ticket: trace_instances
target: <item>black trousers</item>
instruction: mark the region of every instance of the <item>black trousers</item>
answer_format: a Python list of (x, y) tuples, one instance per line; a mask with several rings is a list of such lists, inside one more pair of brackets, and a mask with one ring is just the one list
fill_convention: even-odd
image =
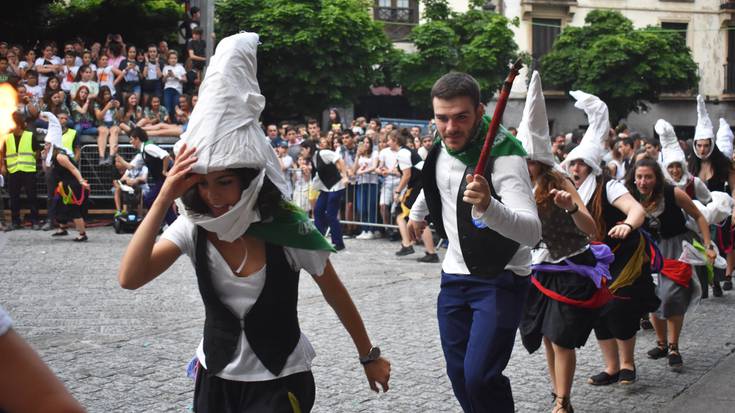
[(294, 374), (273, 380), (254, 382), (246, 382), (227, 380), (208, 373), (200, 364), (196, 379), (194, 398), (194, 412), (199, 413), (240, 413), (247, 412), (270, 413), (307, 413), (311, 411), (315, 398), (315, 385), (312, 373), (308, 371)]
[(36, 185), (36, 173), (24, 172), (8, 173), (7, 182), (7, 189), (9, 194), (12, 222), (14, 224), (21, 225), (20, 212), (21, 206), (20, 201), (21, 189), (24, 189), (29, 205), (31, 216), (31, 220), (34, 224), (38, 222), (37, 190)]

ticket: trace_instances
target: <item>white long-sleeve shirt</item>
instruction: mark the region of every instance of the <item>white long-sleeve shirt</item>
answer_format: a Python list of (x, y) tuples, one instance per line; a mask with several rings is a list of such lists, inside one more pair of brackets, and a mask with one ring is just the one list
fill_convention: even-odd
[[(481, 216), (473, 206), (472, 215), (475, 219), (481, 218), (487, 226), (503, 236), (519, 243), (520, 246), (505, 268), (519, 275), (530, 275), (531, 247), (537, 244), (541, 237), (541, 225), (538, 215), (525, 159), (519, 156), (503, 156), (496, 158), (492, 175), (492, 185), (502, 202), (492, 198), (488, 208)], [(448, 238), (449, 246), (442, 265), (443, 272), (453, 274), (470, 274), (461, 251), (457, 226), (457, 202), (460, 185), (465, 177), (466, 166), (462, 162), (448, 154), (442, 143), (442, 148), (437, 160), (436, 169), (436, 180), (441, 200), (443, 225)], [(410, 215), (411, 220), (422, 221), (430, 213), (422, 190), (412, 207)]]

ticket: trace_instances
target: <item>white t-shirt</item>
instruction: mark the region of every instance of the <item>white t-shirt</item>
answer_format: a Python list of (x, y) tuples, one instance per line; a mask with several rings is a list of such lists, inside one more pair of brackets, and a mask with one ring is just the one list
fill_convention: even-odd
[(399, 168), (400, 168), (401, 172), (412, 168), (411, 151), (406, 148), (402, 148), (397, 152), (396, 159), (397, 163)]
[(156, 63), (152, 63), (150, 62), (145, 64), (145, 78), (149, 80), (158, 80), (159, 78), (158, 79), (156, 68), (159, 65)]
[[(46, 84), (50, 76), (48, 74), (40, 73), (39, 71), (38, 76), (39, 76), (38, 85), (45, 89)], [(34, 63), (37, 71), (40, 66), (47, 64), (45, 57), (38, 57)], [(57, 56), (53, 56), (49, 61), (54, 65), (61, 65), (63, 62), (63, 60)]]
[(12, 326), (13, 323), (11, 318), (7, 312), (0, 305), (0, 336), (4, 335)]
[(75, 66), (69, 67), (64, 65), (62, 69), (61, 75), (62, 75), (61, 89), (68, 93), (71, 91), (71, 88), (78, 71), (79, 66)]
[(34, 103), (38, 103), (42, 101), (44, 92), (45, 86), (43, 87), (39, 84), (35, 86), (25, 85), (26, 90), (27, 94), (31, 96), (31, 98)]
[[(144, 150), (146, 154), (154, 157), (160, 159), (165, 159), (165, 157), (170, 155), (167, 151), (156, 145), (151, 143), (144, 143), (141, 148), (141, 154)], [(135, 168), (142, 168), (145, 164), (143, 157), (138, 154), (130, 161), (131, 165)]]
[[(162, 75), (165, 80), (164, 89), (169, 88), (173, 88), (177, 90), (180, 95), (183, 91), (183, 85), (181, 79), (181, 77), (186, 75), (186, 69), (180, 64), (176, 64), (175, 66), (165, 65), (162, 71)], [(175, 78), (170, 77), (166, 77), (170, 69), (174, 73)]]
[(97, 71), (98, 82), (100, 86), (109, 86), (110, 90), (113, 95), (115, 94), (115, 87), (114, 83), (115, 75), (112, 67), (109, 65), (103, 68), (98, 68)]
[[(266, 267), (246, 277), (236, 276), (215, 247), (208, 240), (207, 245), (207, 254), (214, 290), (227, 308), (243, 320), (257, 300), (265, 285)], [(314, 350), (307, 338), (302, 333), (299, 342), (287, 359), (284, 368), (278, 376), (273, 375), (262, 363), (253, 352), (243, 330), (240, 335), (236, 351), (232, 360), (217, 376), (228, 380), (247, 381), (261, 381), (268, 380), (310, 370), (312, 361), (315, 356)], [(175, 222), (163, 233), (162, 238), (173, 242), (195, 265), (197, 227), (187, 217), (179, 216)], [(298, 271), (302, 269), (315, 277), (323, 274), (329, 255), (329, 251), (314, 251), (288, 247), (283, 247), (286, 258), (291, 268)], [(197, 356), (201, 364), (206, 368), (206, 359), (203, 349), (203, 338), (197, 350)]]
[[(378, 151), (373, 151), (369, 157), (359, 156), (357, 160), (358, 166), (358, 171), (361, 169), (368, 169), (377, 166), (378, 158)], [(378, 176), (374, 170), (371, 172), (362, 174), (357, 176), (357, 184), (378, 184)]]
[(379, 153), (379, 160), (382, 165), (389, 170), (394, 168), (397, 163), (397, 153), (389, 148), (383, 148)]
[[(314, 177), (312, 183), (314, 189), (319, 191), (330, 192), (335, 192), (344, 189), (345, 187), (344, 183), (341, 180), (330, 188), (328, 190), (326, 187), (321, 181), (314, 170)], [(321, 158), (322, 162), (329, 164), (334, 164), (340, 159), (342, 159), (339, 153), (329, 150), (319, 150), (318, 154)]]

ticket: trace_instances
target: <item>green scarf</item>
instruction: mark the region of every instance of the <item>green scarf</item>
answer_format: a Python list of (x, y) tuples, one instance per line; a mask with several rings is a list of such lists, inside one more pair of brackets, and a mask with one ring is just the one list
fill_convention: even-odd
[(289, 247), (310, 250), (336, 251), (329, 241), (319, 232), (309, 218), (305, 211), (290, 202), (283, 201), (280, 208), (277, 208), (272, 219), (267, 222), (259, 222), (251, 224), (247, 230), (246, 234), (273, 244)]
[[(459, 151), (455, 151), (445, 147), (448, 153), (459, 160), (467, 166), (475, 166), (479, 159), (485, 140), (486, 135), (491, 121), (491, 116), (484, 115), (474, 135), (463, 149)], [(512, 155), (525, 156), (528, 155), (523, 148), (522, 143), (517, 139), (502, 125), (500, 125), (500, 130), (495, 139), (490, 155), (495, 157)], [(441, 138), (437, 130), (435, 133), (435, 139), (434, 144), (440, 144)]]

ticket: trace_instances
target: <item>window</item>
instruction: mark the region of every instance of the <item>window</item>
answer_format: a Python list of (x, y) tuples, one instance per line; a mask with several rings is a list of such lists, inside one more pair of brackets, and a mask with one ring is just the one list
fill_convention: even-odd
[(555, 41), (561, 31), (561, 19), (542, 19), (534, 18), (532, 21), (532, 46), (533, 70), (538, 70), (540, 61), (543, 56), (550, 52)]
[(731, 94), (735, 94), (735, 26), (728, 26), (727, 37), (727, 59), (724, 68), (725, 82), (724, 93)]
[(688, 23), (684, 22), (661, 22), (661, 28), (665, 30), (670, 30), (674, 31), (681, 36), (682, 40), (686, 43), (688, 26)]
[(382, 21), (400, 23), (409, 23), (413, 24), (418, 23), (418, 0), (376, 0), (374, 10), (374, 19)]

